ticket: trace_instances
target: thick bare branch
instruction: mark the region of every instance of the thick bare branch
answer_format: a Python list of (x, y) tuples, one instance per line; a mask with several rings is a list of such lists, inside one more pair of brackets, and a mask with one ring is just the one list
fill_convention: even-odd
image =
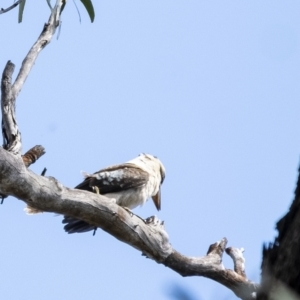
[(164, 229), (163, 222), (159, 221), (155, 216), (144, 220), (137, 216), (129, 213), (110, 199), (100, 195), (81, 190), (70, 189), (65, 187), (54, 178), (41, 176), (35, 174), (26, 168), (21, 158), (12, 155), (0, 147), (0, 190), (6, 194), (14, 196), (25, 202), (32, 207), (39, 210), (67, 215), (80, 219), (101, 228), (119, 240), (128, 244), (142, 252), (146, 256), (172, 269), (183, 276), (204, 276), (212, 279), (224, 285), (230, 289), (239, 297), (243, 299), (254, 299), (253, 296), (257, 289), (257, 285), (249, 281), (244, 277), (232, 270), (225, 269), (222, 263), (222, 256), (226, 246), (227, 242), (226, 238), (210, 246), (209, 250), (206, 256), (202, 257), (187, 257), (174, 250), (169, 242), (168, 235)]
[(15, 65), (9, 61), (8, 62), (2, 74), (1, 89), (2, 97), (1, 95), (2, 121), (3, 147), (9, 151), (17, 155), (20, 155), (22, 146), (21, 139), (21, 135), (15, 117), (15, 101), (37, 57), (39, 53), (51, 40), (59, 23), (59, 18), (62, 6), (65, 0), (58, 0), (51, 13), (48, 23), (44, 27), (42, 32), (37, 40), (23, 61), (21, 68), (13, 85), (12, 84), (12, 76)]
[(55, 31), (59, 24), (59, 19), (61, 8), (63, 4), (67, 0), (59, 0), (56, 4), (51, 13), (48, 23), (45, 24), (41, 34), (35, 43), (32, 47), (23, 61), (20, 70), (16, 79), (13, 85), (12, 90), (13, 96), (16, 98), (21, 90), (26, 79), (39, 53), (51, 40), (55, 32)]
[(11, 83), (12, 79), (12, 75), (14, 70), (14, 64), (8, 61), (5, 67), (2, 75), (1, 84), (1, 99), (2, 121), (3, 147), (7, 150), (17, 155), (21, 153), (22, 148), (21, 139), (21, 134), (18, 128), (15, 115), (15, 98), (12, 92), (12, 87)]

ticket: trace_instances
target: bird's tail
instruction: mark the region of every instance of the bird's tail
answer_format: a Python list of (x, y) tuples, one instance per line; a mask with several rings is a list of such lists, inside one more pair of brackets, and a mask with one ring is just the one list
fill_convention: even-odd
[(93, 235), (95, 235), (97, 229), (98, 228), (93, 225), (91, 225), (87, 223), (84, 221), (73, 218), (68, 216), (64, 216), (62, 223), (65, 224), (64, 229), (68, 234), (77, 233), (81, 233), (91, 231), (93, 230), (94, 231)]

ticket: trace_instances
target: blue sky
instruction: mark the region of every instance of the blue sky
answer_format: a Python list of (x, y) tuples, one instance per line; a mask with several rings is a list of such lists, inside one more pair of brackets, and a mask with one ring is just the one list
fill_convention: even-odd
[[(162, 209), (158, 214), (151, 200), (134, 212), (145, 218), (154, 214), (164, 221), (173, 247), (185, 255), (204, 256), (209, 245), (225, 236), (229, 241), (228, 246), (245, 247), (246, 273), (250, 280), (259, 281), (262, 244), (274, 240), (274, 224), (287, 210), (293, 198), (300, 150), (300, 86), (300, 22), (298, 1), (94, 1), (96, 20), (92, 25), (80, 2), (81, 24), (73, 2), (69, 1), (62, 16), (62, 27), (59, 39), (55, 39), (41, 53), (17, 100), (17, 116), (22, 135), (24, 152), (36, 144), (44, 145), (47, 152), (31, 169), (38, 174), (47, 166), (47, 175), (55, 177), (68, 187), (76, 186), (82, 179), (80, 171), (93, 172), (111, 164), (124, 162), (143, 152), (154, 154), (162, 160), (167, 170), (166, 179), (162, 189)], [(95, 237), (90, 234), (67, 235), (63, 230), (62, 217), (47, 213), (36, 216), (27, 216), (23, 211), (25, 203), (9, 197), (0, 208), (0, 226), (1, 247), (0, 270), (1, 294), (3, 299), (74, 299), (168, 299), (172, 286), (177, 285), (189, 289), (199, 299), (236, 299), (232, 292), (214, 282), (204, 278), (183, 278), (167, 268), (141, 256), (138, 251), (118, 241), (104, 232), (98, 231)], [(40, 33), (50, 13), (45, 1), (27, 1), (22, 25), (17, 23), (17, 10), (0, 16), (1, 36), (0, 66), (2, 70), (9, 59), (19, 68), (23, 58)], [(225, 254), (224, 263), (227, 268), (232, 268), (232, 262)], [(8, 7), (13, 1), (1, 2), (1, 7)]]

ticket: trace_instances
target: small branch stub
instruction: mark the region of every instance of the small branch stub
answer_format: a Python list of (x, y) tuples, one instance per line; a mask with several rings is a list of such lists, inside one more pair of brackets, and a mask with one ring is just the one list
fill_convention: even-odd
[[(30, 71), (35, 62), (39, 53), (51, 40), (59, 24), (59, 20), (62, 7), (66, 2), (66, 0), (57, 0), (55, 5), (51, 12), (48, 22), (44, 27), (41, 34), (24, 59), (16, 79), (12, 85), (12, 76), (15, 66), (11, 61), (8, 61), (2, 74), (1, 83), (1, 101), (2, 123), (1, 123), (3, 139), (3, 148), (15, 155), (20, 156), (22, 152), (21, 134), (18, 128), (15, 112), (15, 102), (18, 95), (21, 90)], [(33, 163), (41, 156), (45, 153), (42, 146), (36, 146), (30, 150), (24, 155), (22, 156), (25, 166), (28, 166)], [(25, 0), (20, 0), (7, 9), (1, 9), (0, 14), (8, 11), (23, 2)], [(1, 204), (3, 200), (7, 195), (4, 191), (0, 191), (0, 198), (2, 198)]]
[(26, 167), (28, 167), (32, 164), (36, 162), (41, 156), (45, 154), (45, 150), (43, 146), (39, 145), (37, 145), (35, 146), (29, 150), (23, 155), (22, 156), (23, 161)]
[(234, 271), (238, 274), (246, 278), (245, 267), (245, 259), (243, 256), (244, 249), (243, 248), (237, 249), (239, 248), (228, 247), (230, 248), (226, 248), (226, 253), (233, 259), (234, 265)]
[(183, 276), (203, 276), (212, 279), (230, 289), (239, 297), (244, 300), (253, 299), (252, 294), (256, 292), (258, 286), (232, 270), (223, 268), (222, 258), (227, 242), (226, 237), (210, 246), (207, 255), (202, 257), (192, 257), (184, 256), (173, 248), (169, 242), (168, 236), (161, 221), (155, 217), (144, 220), (139, 217), (132, 215), (105, 196), (86, 191), (67, 188), (53, 178), (37, 175), (25, 167), (22, 159), (0, 148), (0, 189), (3, 193), (14, 196), (40, 211), (51, 212), (70, 216), (94, 225), (102, 229), (121, 241), (137, 249), (155, 261), (168, 267)]

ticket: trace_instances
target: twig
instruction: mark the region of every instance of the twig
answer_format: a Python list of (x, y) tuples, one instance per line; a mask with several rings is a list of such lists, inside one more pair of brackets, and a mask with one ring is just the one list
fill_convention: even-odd
[(12, 5), (6, 9), (1, 8), (0, 10), (0, 14), (6, 13), (7, 12), (18, 6), (21, 2), (26, 1), (24, 0), (19, 0), (17, 1)]
[(14, 64), (8, 61), (2, 75), (1, 87), (2, 97), (1, 95), (2, 121), (3, 145), (5, 149), (15, 154), (21, 154), (22, 143), (21, 142), (21, 135), (16, 121), (15, 112), (15, 101), (39, 53), (51, 40), (59, 23), (59, 18), (62, 6), (65, 0), (58, 0), (52, 11), (48, 22), (44, 27), (42, 32), (36, 42), (32, 47), (22, 63), (22, 65), (15, 81), (12, 86), (12, 76), (14, 69)]
[[(242, 276), (235, 271), (229, 269), (225, 269), (222, 263), (222, 257), (228, 240), (224, 237), (222, 240), (211, 245), (210, 246), (206, 256), (202, 257), (187, 257), (175, 251), (166, 259), (165, 265), (166, 265), (183, 276), (203, 276), (216, 281), (230, 289), (241, 299), (246, 300), (256, 299), (256, 294), (260, 285), (250, 281), (246, 277)], [(231, 248), (234, 252), (239, 249)]]
[(23, 61), (18, 75), (12, 87), (12, 92), (14, 97), (17, 97), (24, 84), (27, 77), (40, 51), (48, 44), (49, 44), (55, 32), (55, 31), (59, 24), (59, 18), (62, 6), (65, 0), (59, 0), (56, 4), (51, 13), (48, 23), (45, 24), (42, 32), (37, 40), (30, 50), (27, 55)]

